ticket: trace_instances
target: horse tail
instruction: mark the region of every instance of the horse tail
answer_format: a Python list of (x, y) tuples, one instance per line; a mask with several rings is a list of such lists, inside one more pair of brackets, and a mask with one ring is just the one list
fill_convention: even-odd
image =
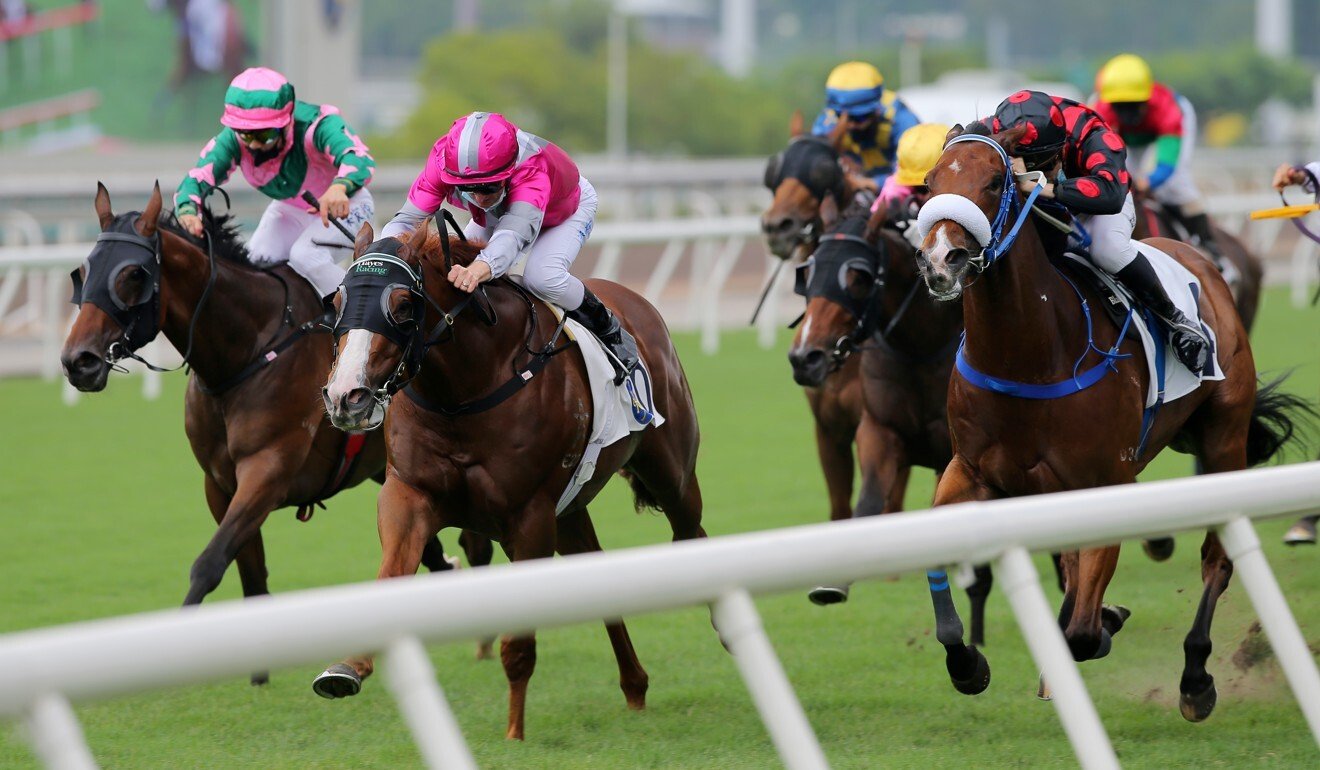
[(642, 513), (644, 509), (661, 510), (659, 500), (645, 485), (637, 475), (626, 469), (621, 469), (618, 474), (626, 479), (633, 493), (634, 499), (634, 506), (637, 513)]
[(1253, 467), (1270, 459), (1300, 431), (1304, 431), (1313, 426), (1317, 415), (1315, 408), (1305, 399), (1280, 389), (1290, 373), (1284, 374), (1258, 388), (1250, 420), (1246, 446), (1248, 467)]

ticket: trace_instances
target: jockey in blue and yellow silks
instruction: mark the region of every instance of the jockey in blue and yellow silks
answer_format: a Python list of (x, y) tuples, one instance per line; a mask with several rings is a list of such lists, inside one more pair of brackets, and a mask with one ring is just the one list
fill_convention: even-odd
[(826, 105), (813, 123), (812, 134), (827, 135), (837, 124), (841, 116), (846, 113), (850, 122), (842, 144), (843, 153), (858, 163), (872, 190), (878, 192), (888, 176), (893, 173), (898, 142), (903, 133), (920, 122), (916, 115), (891, 90), (884, 88), (882, 76), (874, 66), (864, 62), (854, 61), (840, 64), (831, 71), (826, 83)]

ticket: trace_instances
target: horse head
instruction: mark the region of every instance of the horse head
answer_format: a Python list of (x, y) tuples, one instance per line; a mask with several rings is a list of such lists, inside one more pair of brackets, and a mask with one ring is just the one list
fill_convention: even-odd
[(426, 311), (424, 270), (419, 252), (429, 235), (424, 225), (405, 239), (390, 237), (375, 240), (372, 225), (366, 222), (360, 230), (355, 241), (354, 259), (334, 299), (337, 318), (333, 331), (337, 353), (322, 394), (331, 423), (343, 430), (376, 429), (383, 421), (388, 400), (406, 380), (415, 375), (425, 351), (423, 333)]
[(1012, 208), (1018, 203), (1018, 193), (1009, 158), (1028, 128), (1022, 125), (994, 135), (971, 131), (966, 133), (961, 125), (955, 125), (948, 134), (943, 155), (926, 177), (932, 197), (921, 209), (918, 221), (923, 240), (917, 255), (918, 267), (932, 296), (940, 300), (952, 300), (960, 297), (972, 267), (982, 270), (1011, 244), (999, 241)]
[[(432, 233), (422, 226), (404, 238), (387, 237), (375, 241), (372, 226), (364, 224), (355, 241), (355, 257), (334, 300), (337, 316), (335, 326), (336, 358), (322, 396), (332, 423), (343, 430), (371, 430), (381, 425), (390, 398), (418, 374), (429, 349), (451, 337), (455, 319), (470, 305), (475, 305), (489, 325), (493, 320), (481, 303), (482, 290), (469, 295), (452, 287), (446, 275), (452, 264), (469, 264), (484, 244)], [(437, 252), (444, 254), (442, 263)]]
[(823, 220), (836, 218), (844, 200), (849, 196), (847, 178), (840, 164), (839, 148), (845, 126), (841, 123), (828, 137), (817, 137), (804, 132), (802, 114), (796, 111), (790, 124), (791, 140), (786, 148), (769, 159), (765, 170), (764, 185), (773, 192), (772, 202), (762, 216), (762, 227), (770, 252), (781, 259), (790, 259), (803, 247), (809, 251), (826, 224)]
[(794, 291), (806, 299), (807, 305), (789, 353), (794, 379), (800, 386), (819, 387), (829, 374), (839, 369), (864, 340), (875, 332), (887, 264), (887, 253), (877, 225), (873, 227), (864, 214), (843, 219), (834, 231), (821, 237), (816, 251), (796, 270)]
[(158, 183), (145, 209), (116, 216), (112, 213), (109, 192), (99, 183), (94, 206), (102, 231), (84, 263), (72, 273), (74, 289), (72, 301), (81, 308), (61, 350), (61, 363), (68, 382), (80, 391), (95, 392), (105, 387), (110, 369), (121, 358), (135, 351), (156, 337), (164, 317), (160, 278), (161, 256), (158, 223), (163, 203)]

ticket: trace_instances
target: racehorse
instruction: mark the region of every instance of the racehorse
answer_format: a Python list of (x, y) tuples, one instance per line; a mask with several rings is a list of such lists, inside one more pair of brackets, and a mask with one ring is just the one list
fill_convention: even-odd
[[(382, 547), (381, 579), (414, 573), (425, 544), (443, 527), (459, 527), (496, 539), (513, 562), (601, 550), (586, 506), (616, 472), (628, 478), (638, 507), (659, 508), (668, 519), (675, 540), (703, 537), (701, 493), (695, 471), (699, 434), (690, 390), (660, 314), (639, 295), (608, 281), (590, 281), (591, 287), (634, 334), (653, 383), (654, 407), (666, 421), (632, 433), (601, 450), (582, 490), (556, 515), (557, 502), (578, 470), (594, 418), (584, 359), (572, 353), (550, 308), (507, 277), (490, 282), (471, 295), (460, 292), (445, 279), (452, 264), (469, 264), (483, 245), (418, 229), (406, 240), (387, 238), (373, 242), (373, 228), (365, 224), (355, 241), (355, 262), (339, 296), (338, 357), (323, 394), (332, 422), (347, 430), (380, 425), (383, 401), (407, 380), (406, 397), (394, 399), (384, 419), (388, 474), (378, 501), (378, 526)], [(504, 637), (500, 654), (510, 686), (507, 738), (523, 739), (526, 690), (536, 662), (535, 636), (531, 634)], [(621, 620), (606, 622), (628, 707), (644, 709), (648, 680)], [(355, 694), (374, 667), (371, 656), (359, 656), (332, 666), (313, 683), (319, 695), (338, 697)]]
[[(1216, 225), (1212, 225), (1216, 240), (1225, 257), (1236, 269), (1239, 275), (1238, 281), (1232, 288), (1236, 307), (1246, 330), (1250, 333), (1259, 306), (1261, 289), (1263, 285), (1263, 266), (1259, 258), (1237, 237)], [(1194, 243), (1194, 239), (1168, 209), (1147, 194), (1134, 191), (1133, 195), (1136, 208), (1136, 222), (1133, 237), (1139, 240), (1154, 237), (1172, 238), (1187, 243)]]
[[(74, 272), (75, 300), (82, 307), (62, 349), (61, 360), (68, 383), (85, 393), (103, 390), (111, 368), (163, 332), (192, 368), (185, 398), (185, 431), (204, 478), (205, 498), (219, 528), (193, 565), (185, 605), (197, 604), (218, 586), (229, 564), (237, 558), (244, 597), (268, 594), (267, 573), (260, 527), (274, 508), (299, 505), (299, 518), (309, 517), (314, 504), (369, 477), (382, 480), (385, 456), (384, 443), (378, 436), (348, 439), (330, 425), (316, 396), (316, 386), (329, 370), (332, 352), (329, 335), (320, 335), (323, 305), (309, 283), (285, 266), (265, 271), (251, 265), (228, 215), (212, 218), (207, 211), (205, 246), (162, 215), (162, 198), (157, 184), (144, 211), (113, 215), (108, 190), (99, 184), (94, 206), (103, 232), (84, 265)], [(427, 542), (425, 563), (432, 571), (449, 569), (438, 539)], [(473, 537), (466, 545), (473, 565), (490, 563), (491, 545)], [(355, 460), (347, 462), (345, 449), (358, 443)]]
[[(832, 520), (901, 511), (912, 464), (930, 467), (939, 475), (951, 455), (944, 401), (954, 346), (961, 330), (961, 307), (935, 304), (921, 292), (911, 245), (885, 223), (883, 212), (873, 217), (859, 198), (856, 177), (841, 166), (839, 149), (845, 125), (841, 123), (826, 138), (805, 135), (801, 112), (793, 113), (788, 147), (768, 162), (764, 181), (775, 195), (761, 222), (772, 252), (788, 260), (805, 250), (812, 258), (798, 267), (794, 290), (808, 301), (788, 354), (795, 381), (803, 387), (815, 421), (818, 453), (826, 482)], [(992, 583), (989, 568), (977, 567), (977, 581), (967, 589), (973, 605), (972, 640), (983, 644), (984, 605)], [(820, 606), (847, 601), (848, 585), (813, 588), (808, 597)], [(852, 507), (855, 440), (863, 480), (857, 505)]]
[[(1246, 333), (1227, 287), (1213, 265), (1190, 246), (1164, 238), (1147, 242), (1174, 257), (1200, 280), (1200, 315), (1217, 336), (1215, 354), (1225, 379), (1202, 382), (1196, 390), (1159, 408), (1143, 436), (1143, 417), (1149, 374), (1139, 345), (1121, 336), (1116, 325), (1091, 321), (1088, 307), (1101, 307), (1099, 295), (1053, 266), (1030, 214), (1035, 192), (1024, 203), (1009, 161), (1027, 125), (991, 136), (954, 126), (942, 157), (927, 178), (935, 197), (923, 207), (921, 223), (925, 234), (917, 261), (930, 293), (942, 300), (962, 299), (967, 334), (948, 393), (948, 412), (955, 453), (936, 490), (936, 506), (1133, 482), (1151, 458), (1167, 445), (1197, 455), (1208, 473), (1238, 470), (1268, 460), (1293, 435), (1292, 412), (1304, 402), (1277, 390), (1278, 381), (1257, 391), (1255, 366)], [(1104, 657), (1127, 615), (1102, 606), (1104, 591), (1116, 568), (1119, 546), (1069, 552), (1063, 556), (1065, 591), (1059, 622), (1075, 660)], [(1232, 573), (1232, 565), (1214, 531), (1207, 533), (1202, 549), (1203, 594), (1186, 642), (1180, 708), (1185, 718), (1197, 722), (1209, 716), (1217, 700), (1213, 678), (1206, 670), (1213, 613)], [(983, 653), (962, 643), (961, 625), (940, 569), (930, 575), (938, 638), (946, 649), (946, 666), (956, 690), (977, 694), (989, 685), (990, 669)]]

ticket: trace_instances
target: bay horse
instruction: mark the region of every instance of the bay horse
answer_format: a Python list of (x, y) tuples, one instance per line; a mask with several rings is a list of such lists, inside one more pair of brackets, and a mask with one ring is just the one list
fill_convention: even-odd
[[(935, 197), (924, 207), (921, 222), (925, 235), (917, 261), (928, 288), (938, 300), (962, 299), (967, 336), (947, 396), (954, 455), (937, 487), (936, 506), (1128, 483), (1167, 445), (1197, 456), (1208, 473), (1240, 470), (1269, 459), (1293, 435), (1291, 412), (1305, 403), (1277, 389), (1279, 382), (1257, 389), (1257, 374), (1247, 336), (1227, 286), (1214, 266), (1192, 247), (1166, 238), (1147, 242), (1172, 256), (1199, 279), (1201, 319), (1217, 334), (1215, 354), (1225, 379), (1202, 382), (1196, 390), (1159, 408), (1143, 437), (1143, 416), (1149, 376), (1139, 343), (1121, 337), (1115, 324), (1097, 321), (1092, 329), (1083, 309), (1102, 306), (1099, 295), (1054, 267), (1030, 214), (1035, 193), (1023, 202), (1009, 160), (1028, 127), (1020, 126), (991, 136), (978, 124), (974, 133), (952, 128), (943, 155), (927, 178)], [(1064, 554), (1065, 595), (1058, 620), (1076, 660), (1103, 658), (1126, 617), (1101, 605), (1118, 561), (1118, 544)], [(1184, 642), (1185, 664), (1180, 684), (1180, 711), (1191, 722), (1206, 719), (1215, 705), (1217, 691), (1205, 666), (1211, 649), (1210, 629), (1215, 607), (1233, 572), (1217, 534), (1209, 531), (1202, 547), (1203, 592), (1192, 627)], [(939, 641), (946, 647), (946, 666), (956, 690), (977, 694), (989, 686), (990, 668), (982, 652), (963, 644), (961, 624), (940, 570), (932, 570), (930, 581)], [(970, 376), (983, 383), (990, 377), (1000, 392), (973, 385)]]
[[(335, 425), (347, 430), (379, 426), (384, 403), (407, 380), (404, 397), (394, 398), (383, 418), (388, 470), (378, 501), (378, 528), (382, 546), (381, 579), (414, 573), (426, 543), (443, 527), (457, 527), (498, 540), (512, 562), (601, 550), (588, 510), (589, 503), (616, 472), (628, 479), (639, 511), (644, 507), (659, 508), (668, 519), (675, 540), (704, 537), (701, 493), (695, 469), (700, 436), (691, 392), (661, 315), (638, 294), (606, 280), (588, 282), (636, 339), (652, 380), (655, 410), (665, 418), (664, 424), (636, 431), (602, 449), (583, 488), (557, 516), (557, 501), (577, 472), (593, 425), (592, 397), (582, 357), (572, 352), (550, 308), (509, 278), (499, 278), (466, 295), (447, 282), (450, 264), (469, 264), (483, 245), (418, 228), (410, 237), (377, 240), (369, 223), (357, 235), (354, 264), (336, 301), (343, 313), (335, 328), (339, 354), (324, 391), (325, 407)], [(526, 689), (536, 663), (535, 634), (504, 637), (500, 653), (510, 687), (507, 738), (523, 739)], [(648, 680), (621, 620), (605, 623), (618, 665), (621, 685), (629, 708), (644, 709)], [(313, 685), (325, 697), (353, 696), (374, 667), (372, 656), (356, 656), (328, 668)]]
[[(846, 124), (841, 122), (827, 137), (807, 135), (800, 110), (789, 121), (790, 144), (768, 162), (764, 180), (774, 196), (761, 221), (771, 252), (784, 259), (802, 258), (794, 288), (807, 302), (788, 354), (795, 382), (802, 386), (814, 418), (818, 454), (826, 482), (830, 521), (901, 511), (912, 464), (941, 472), (951, 455), (944, 400), (955, 344), (961, 329), (961, 307), (936, 304), (921, 292), (912, 246), (887, 223), (883, 208), (872, 217), (855, 176), (841, 165), (840, 147)], [(984, 605), (993, 581), (988, 566), (976, 567), (976, 582), (967, 588), (973, 606), (972, 643), (983, 644)], [(808, 595), (819, 606), (847, 601), (849, 585), (816, 586)], [(854, 441), (863, 480), (857, 506), (853, 508)]]
[[(1232, 263), (1239, 275), (1238, 283), (1231, 287), (1238, 312), (1245, 329), (1250, 332), (1259, 308), (1260, 294), (1263, 284), (1263, 265), (1258, 256), (1233, 234), (1212, 223), (1213, 232), (1225, 259)], [(1194, 239), (1170, 211), (1148, 194), (1134, 191), (1133, 195), (1137, 218), (1133, 238), (1140, 240), (1153, 237), (1171, 238), (1195, 245)]]
[[(324, 305), (309, 283), (284, 265), (268, 270), (252, 266), (229, 215), (204, 216), (208, 234), (205, 247), (162, 213), (162, 197), (157, 183), (144, 210), (114, 215), (108, 190), (99, 183), (94, 206), (103, 233), (83, 266), (74, 271), (75, 299), (82, 307), (64, 343), (60, 358), (67, 381), (81, 392), (104, 390), (111, 368), (163, 332), (191, 368), (185, 399), (184, 427), (195, 458), (202, 469), (205, 498), (218, 529), (193, 565), (184, 605), (195, 605), (218, 586), (229, 564), (237, 559), (244, 597), (269, 594), (261, 525), (276, 507), (300, 506), (300, 519), (310, 515), (311, 507), (341, 489), (384, 475), (385, 446), (379, 436), (366, 435), (353, 462), (344, 462), (346, 436), (329, 424), (317, 397), (317, 385), (330, 369), (332, 349), (327, 327), (320, 327)], [(438, 540), (427, 542), (425, 564), (432, 570), (450, 569)], [(473, 564), (489, 563), (492, 547), (476, 538), (467, 547)]]

